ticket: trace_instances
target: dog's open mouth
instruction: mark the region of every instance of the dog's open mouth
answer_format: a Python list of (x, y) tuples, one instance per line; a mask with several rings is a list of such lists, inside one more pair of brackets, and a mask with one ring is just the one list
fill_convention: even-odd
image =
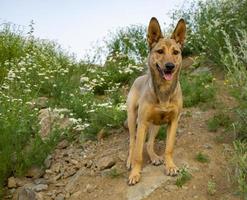
[(162, 70), (160, 66), (157, 64), (156, 65), (157, 69), (159, 72), (161, 77), (164, 79), (169, 81), (173, 79), (173, 70), (164, 69)]

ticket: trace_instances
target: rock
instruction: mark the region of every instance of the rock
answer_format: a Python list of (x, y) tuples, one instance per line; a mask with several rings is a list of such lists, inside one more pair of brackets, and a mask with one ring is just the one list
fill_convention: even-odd
[(85, 190), (84, 188), (84, 192), (90, 193), (94, 191), (95, 189), (97, 187), (90, 184), (87, 184)]
[(17, 185), (16, 181), (14, 177), (10, 177), (9, 179), (8, 177), (8, 188), (16, 188), (17, 186)]
[(127, 153), (125, 152), (120, 151), (118, 154), (118, 158), (122, 161), (125, 162), (127, 159)]
[(212, 149), (212, 145), (210, 144), (205, 144), (202, 146), (206, 149)]
[(45, 172), (44, 169), (41, 168), (36, 166), (31, 167), (28, 171), (27, 170), (26, 177), (27, 177), (36, 179), (41, 177), (43, 176)]
[(96, 165), (99, 170), (101, 170), (108, 169), (115, 165), (116, 161), (111, 157), (110, 156), (106, 156), (98, 160)]
[(195, 63), (196, 58), (192, 57), (186, 57), (188, 58), (184, 58), (182, 61), (182, 68), (186, 69), (187, 68), (188, 68)]
[(69, 142), (66, 140), (62, 140), (62, 141), (58, 143), (57, 148), (60, 149), (64, 149), (69, 146)]
[(72, 160), (68, 161), (74, 165), (77, 165), (78, 163), (78, 161), (74, 159), (70, 159)]
[(35, 107), (40, 109), (45, 108), (48, 106), (48, 98), (46, 97), (39, 97), (36, 99), (31, 101), (31, 108), (35, 108)]
[(100, 143), (103, 139), (104, 138), (106, 137), (106, 133), (104, 129), (101, 129), (97, 134), (97, 139)]
[(76, 200), (80, 199), (80, 197), (82, 194), (82, 192), (80, 191), (76, 191), (78, 192), (73, 193), (70, 198), (70, 200)]
[(84, 164), (85, 167), (87, 168), (91, 168), (92, 164), (93, 166), (93, 161), (91, 160), (87, 160)]
[(85, 173), (85, 169), (83, 168), (80, 169), (80, 170), (76, 172), (77, 173), (73, 175), (69, 180), (66, 186), (65, 187), (65, 191), (68, 192), (73, 193), (74, 190), (77, 182), (80, 177)]
[(30, 183), (31, 180), (25, 177), (20, 177), (22, 178), (15, 178), (15, 179), (17, 186), (17, 187), (21, 187), (28, 183)]
[(168, 190), (166, 191), (171, 192), (176, 190), (179, 188), (175, 185), (167, 185), (166, 187), (165, 185), (165, 190)]
[(18, 192), (17, 196), (17, 200), (36, 200), (36, 195), (34, 191), (28, 188), (21, 188)]
[(44, 162), (44, 165), (46, 169), (49, 169), (52, 163), (52, 156), (50, 155), (48, 155)]
[(65, 129), (71, 127), (73, 124), (69, 119), (68, 117), (64, 116), (64, 113), (68, 113), (70, 111), (67, 109), (58, 109), (44, 108), (46, 109), (41, 109), (39, 112), (38, 118), (40, 122), (40, 126), (41, 128), (39, 132), (42, 139), (46, 139), (49, 135), (53, 128)]
[(207, 67), (199, 67), (197, 68), (190, 74), (195, 75), (200, 75), (205, 73), (209, 74), (211, 71), (211, 69)]
[(172, 180), (172, 177), (164, 175), (164, 166), (153, 166), (149, 165), (145, 167), (144, 166), (142, 173), (142, 177), (141, 182), (133, 186), (127, 188), (127, 199), (130, 200), (141, 200), (145, 198), (151, 194), (154, 190), (158, 188), (163, 184), (168, 181)]
[(37, 192), (43, 191), (48, 189), (48, 185), (46, 184), (37, 184), (39, 185), (35, 185), (32, 189)]
[(59, 193), (55, 198), (54, 200), (64, 200), (65, 199), (65, 195), (61, 193)]
[(38, 178), (40, 179), (35, 179), (34, 182), (36, 185), (43, 184), (47, 184), (47, 180), (43, 178)]

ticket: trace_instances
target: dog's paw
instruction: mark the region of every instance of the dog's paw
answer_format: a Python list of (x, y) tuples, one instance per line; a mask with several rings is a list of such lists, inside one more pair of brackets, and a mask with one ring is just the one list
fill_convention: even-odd
[(131, 172), (131, 173), (128, 180), (128, 185), (131, 185), (129, 186), (134, 185), (140, 181), (140, 178), (141, 176), (139, 172)]
[(160, 156), (156, 155), (152, 155), (154, 156), (150, 157), (151, 163), (156, 166), (163, 164), (164, 164), (164, 159)]
[(166, 170), (165, 168), (166, 172), (166, 174), (170, 176), (174, 176), (178, 175), (179, 171), (179, 168), (176, 167), (176, 165), (169, 165), (171, 166), (166, 166)]

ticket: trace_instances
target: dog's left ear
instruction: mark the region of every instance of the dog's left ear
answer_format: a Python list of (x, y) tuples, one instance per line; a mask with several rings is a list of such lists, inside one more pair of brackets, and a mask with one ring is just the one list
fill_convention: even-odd
[(171, 39), (173, 39), (182, 46), (180, 47), (183, 48), (185, 38), (186, 30), (186, 24), (184, 19), (180, 19), (178, 22), (178, 23), (171, 37)]

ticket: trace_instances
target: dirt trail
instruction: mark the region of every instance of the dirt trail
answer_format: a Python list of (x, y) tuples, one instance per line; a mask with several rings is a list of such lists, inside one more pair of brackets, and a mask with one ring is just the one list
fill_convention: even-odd
[[(42, 178), (31, 179), (29, 178), (23, 178), (19, 181), (22, 183), (18, 189), (8, 190), (14, 195), (13, 199), (17, 199), (17, 193), (19, 193), (25, 188), (29, 188), (36, 191), (37, 199), (48, 200), (54, 199), (57, 200), (69, 199), (74, 200), (121, 200), (127, 199), (132, 200), (138, 199), (149, 200), (169, 199), (170, 200), (188, 200), (192, 199), (205, 200), (209, 199), (222, 200), (236, 200), (240, 198), (234, 195), (234, 190), (228, 179), (229, 171), (229, 161), (232, 151), (231, 138), (224, 135), (225, 139), (219, 142), (217, 138), (224, 133), (223, 129), (213, 133), (208, 131), (206, 122), (218, 110), (210, 109), (203, 110), (196, 107), (184, 109), (180, 122), (176, 142), (174, 159), (178, 167), (186, 166), (192, 175), (192, 179), (185, 184), (181, 189), (175, 185), (176, 177), (167, 177), (163, 172), (163, 166), (153, 167), (149, 163), (146, 152), (144, 152), (145, 160), (141, 183), (131, 187), (127, 185), (128, 172), (125, 166), (128, 150), (128, 132), (123, 129), (100, 141), (87, 141), (86, 143), (80, 142), (80, 138), (70, 144), (65, 141), (60, 143), (47, 162), (48, 168)], [(201, 163), (195, 160), (195, 156), (199, 152), (209, 155), (210, 163)], [(216, 185), (216, 191), (214, 195), (208, 194), (208, 181), (213, 181)], [(164, 150), (164, 141), (157, 141), (155, 147), (157, 152), (161, 155)], [(231, 101), (230, 97), (224, 96), (227, 106)], [(145, 187), (152, 188), (147, 194)], [(217, 97), (222, 100), (222, 94)]]

